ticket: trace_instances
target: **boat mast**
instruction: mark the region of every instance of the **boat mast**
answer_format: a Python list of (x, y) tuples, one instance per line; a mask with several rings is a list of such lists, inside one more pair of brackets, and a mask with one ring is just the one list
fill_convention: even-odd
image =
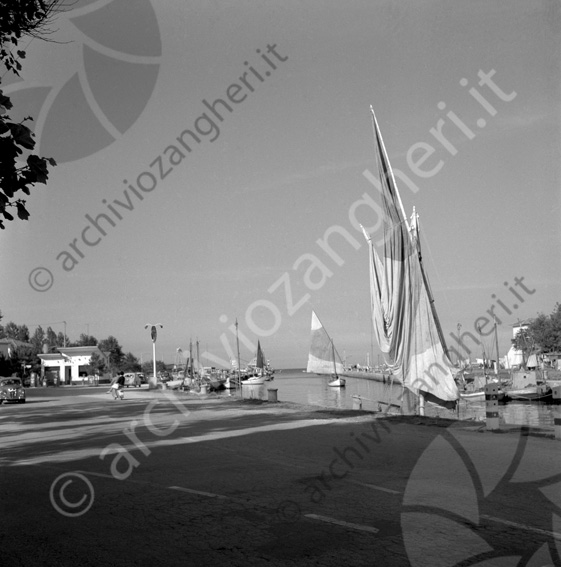
[[(488, 382), (486, 358), (485, 346), (482, 340), (482, 347), (483, 365), (485, 384), (489, 383)], [(477, 328), (479, 335), (483, 336), (480, 325), (479, 324)]]
[(238, 328), (238, 324), (237, 317), (235, 322), (236, 334), (237, 351), (238, 371), (238, 384), (241, 385), (241, 367), (240, 356), (239, 343)]
[(192, 339), (190, 339), (190, 346), (189, 350), (190, 354), (189, 359), (189, 374), (192, 381), (193, 378), (193, 350)]
[(200, 381), (202, 377), (202, 376), (200, 364), (199, 351), (199, 342), (198, 337), (196, 342), (197, 360), (197, 367), (199, 378)]
[(413, 211), (414, 223), (412, 223), (412, 230), (414, 230), (417, 245), (418, 257), (423, 281), (428, 297), (431, 310), (436, 327), (440, 342), (447, 357), (450, 358), (448, 348), (446, 343), (441, 325), (436, 309), (435, 302), (424, 267), (422, 256), (419, 232), (418, 216), (416, 213), (414, 207)]
[[(434, 299), (430, 287), (423, 265), (418, 230), (417, 216), (414, 209), (411, 223), (408, 222), (397, 185), (393, 173), (375, 114), (371, 104), (371, 110), (373, 126), (375, 134), (375, 143), (378, 143), (385, 163), (387, 174), (391, 179), (392, 185), (395, 189), (395, 195), (401, 212), (402, 220), (411, 238), (416, 237), (418, 256), (424, 286), (427, 293), (431, 310), (439, 338), (446, 356), (449, 358), (449, 354), (441, 326), (434, 303)], [(415, 230), (415, 236), (412, 234)]]
[(334, 344), (332, 339), (330, 339), (331, 344), (332, 348), (332, 353), (333, 363), (334, 375), (336, 379), (338, 377), (336, 367), (335, 351)]
[(496, 374), (497, 380), (499, 377), (499, 359), (499, 349), (498, 334), (496, 317), (494, 315), (494, 326), (495, 338), (496, 354), (497, 358), (496, 365)]

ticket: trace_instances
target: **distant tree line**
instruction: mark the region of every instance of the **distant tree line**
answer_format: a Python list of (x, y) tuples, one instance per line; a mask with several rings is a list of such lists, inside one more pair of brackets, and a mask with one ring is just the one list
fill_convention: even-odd
[[(18, 346), (10, 357), (0, 354), (0, 376), (22, 375), (32, 372), (40, 373), (41, 365), (38, 355), (44, 353), (56, 353), (58, 348), (64, 347), (97, 346), (102, 352), (107, 354), (108, 360), (96, 353), (92, 355), (88, 370), (90, 374), (98, 373), (102, 375), (106, 373), (127, 372), (140, 372), (151, 373), (153, 369), (152, 360), (141, 365), (139, 359), (130, 352), (124, 353), (122, 347), (117, 339), (111, 335), (101, 341), (91, 335), (81, 333), (77, 340), (73, 341), (62, 332), (56, 333), (50, 326), (45, 330), (39, 325), (31, 335), (26, 324), (19, 325), (11, 321), (2, 326), (3, 317), (0, 311), (0, 339), (14, 339), (28, 344), (30, 346)], [(165, 363), (157, 360), (157, 371), (165, 370)]]

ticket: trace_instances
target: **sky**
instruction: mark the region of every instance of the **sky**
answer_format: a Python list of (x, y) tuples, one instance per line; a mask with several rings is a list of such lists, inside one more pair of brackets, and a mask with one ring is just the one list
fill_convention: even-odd
[[(373, 105), (407, 213), (415, 206), (420, 219), (424, 260), (446, 339), (456, 345), (458, 328), (473, 360), (493, 346), (492, 315), (496, 315), (501, 357), (507, 352), (516, 322), (552, 311), (560, 295), (560, 219), (559, 4), (518, 0), (457, 2), (429, 0), (324, 2), (287, 0), (281, 2), (213, 1), (82, 0), (50, 22), (50, 41), (24, 40), (27, 55), (20, 80), (5, 74), (1, 84), (14, 103), (13, 118), (33, 115), (39, 153), (58, 160), (46, 186), (38, 186), (28, 197), (29, 221), (10, 222), (0, 236), (0, 310), (6, 322), (64, 330), (72, 341), (84, 332), (101, 339), (113, 335), (127, 352), (151, 361), (152, 343), (146, 324), (161, 324), (156, 345), (156, 357), (172, 364), (198, 340), (204, 364), (226, 366), (237, 355), (235, 324), (237, 319), (241, 360), (253, 358), (258, 340), (275, 368), (305, 367), (309, 350), (311, 313), (313, 308), (349, 365), (380, 359), (371, 331), (368, 253), (358, 222), (380, 234), (377, 188), (368, 179), (376, 170), (370, 109)], [(479, 345), (471, 337), (480, 325)], [(328, 234), (330, 247), (319, 245)]]

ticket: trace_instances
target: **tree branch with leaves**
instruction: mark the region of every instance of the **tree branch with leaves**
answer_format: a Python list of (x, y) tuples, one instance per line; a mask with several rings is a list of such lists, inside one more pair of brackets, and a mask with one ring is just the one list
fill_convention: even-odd
[(537, 352), (546, 354), (548, 353), (561, 352), (561, 304), (557, 303), (554, 308), (553, 312), (549, 315), (541, 313), (535, 318), (529, 321), (527, 327), (521, 328), (512, 341), (515, 348), (521, 350), (524, 354), (524, 360), (526, 361), (530, 354)]
[[(32, 117), (26, 117), (20, 122), (14, 122), (10, 117), (9, 112), (13, 107), (10, 99), (0, 88), (0, 229), (5, 229), (5, 221), (14, 221), (15, 215), (21, 220), (28, 220), (29, 216), (24, 195), (30, 195), (30, 189), (37, 183), (46, 184), (48, 179), (49, 165), (53, 168), (57, 164), (53, 158), (41, 157), (31, 152), (35, 149), (34, 133), (25, 124)], [(17, 48), (22, 38), (27, 35), (43, 39), (48, 32), (47, 25), (62, 5), (61, 0), (0, 0), (0, 62), (4, 65), (6, 72), (11, 71), (19, 76), (22, 66), (20, 60), (25, 58), (25, 51)]]

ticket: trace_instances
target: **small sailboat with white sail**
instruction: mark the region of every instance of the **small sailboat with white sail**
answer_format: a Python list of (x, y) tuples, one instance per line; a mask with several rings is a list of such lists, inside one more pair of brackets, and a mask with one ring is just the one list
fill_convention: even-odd
[(311, 333), (311, 343), (306, 371), (309, 373), (324, 374), (331, 375), (333, 379), (327, 384), (331, 387), (344, 387), (346, 383), (345, 379), (340, 376), (343, 371), (343, 365), (340, 358), (336, 352), (333, 341), (323, 326), (315, 312), (312, 310)]

